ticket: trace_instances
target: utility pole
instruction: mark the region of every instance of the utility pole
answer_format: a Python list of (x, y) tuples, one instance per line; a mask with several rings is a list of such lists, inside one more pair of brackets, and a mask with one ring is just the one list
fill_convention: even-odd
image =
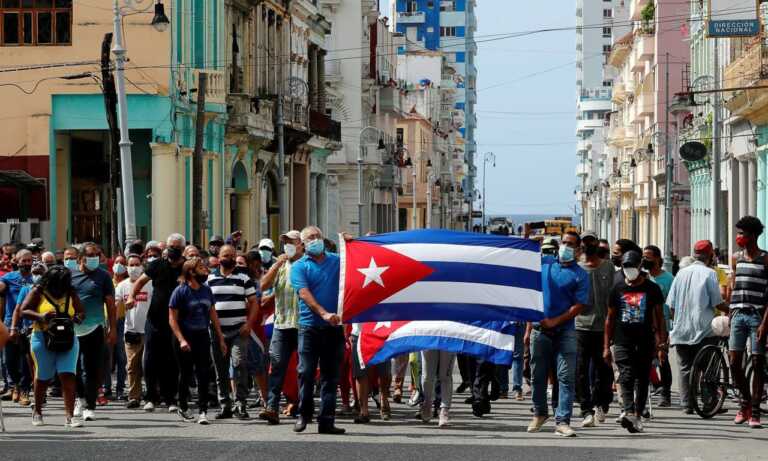
[(104, 99), (109, 138), (109, 155), (110, 209), (110, 234), (112, 254), (120, 250), (123, 243), (123, 231), (122, 220), (119, 216), (122, 208), (122, 201), (116, 196), (121, 189), (119, 178), (120, 170), (119, 165), (120, 157), (119, 136), (117, 117), (117, 100), (114, 77), (111, 69), (110, 52), (113, 37), (112, 33), (106, 33), (101, 44), (101, 67), (102, 89)]
[(623, 181), (621, 170), (621, 165), (619, 165), (618, 180), (619, 187), (619, 191), (617, 201), (617, 234), (616, 239), (621, 239), (622, 237), (621, 229), (622, 223), (622, 179)]
[(717, 91), (720, 87), (719, 48), (719, 39), (714, 37), (714, 89), (713, 118), (712, 161), (711, 209), (710, 220), (710, 235), (714, 248), (720, 248), (720, 224), (721, 206), (720, 199), (721, 177), (721, 109), (721, 96)]
[(203, 192), (203, 156), (205, 125), (205, 106), (207, 87), (207, 73), (200, 71), (198, 75), (197, 104), (195, 134), (195, 143), (193, 161), (193, 182), (194, 186), (193, 193), (193, 242), (204, 246), (203, 235), (203, 202), (202, 198)]
[(284, 93), (282, 87), (283, 83), (278, 91), (276, 108), (277, 128), (278, 167), (278, 179), (279, 183), (277, 192), (278, 204), (280, 208), (279, 222), (280, 224), (280, 232), (287, 232), (290, 226), (289, 225), (287, 199), (287, 181), (285, 175), (285, 150), (284, 127), (285, 123), (284, 116)]
[(673, 158), (669, 143), (670, 131), (670, 105), (669, 82), (669, 54), (667, 51), (665, 59), (665, 127), (664, 132), (665, 154), (666, 162), (665, 189), (664, 248), (665, 253), (663, 266), (664, 270), (671, 273), (673, 268), (672, 233), (673, 220), (672, 205), (673, 163)]
[(632, 167), (632, 164), (630, 164), (631, 178), (631, 217), (631, 227), (630, 232), (632, 241), (637, 242), (637, 232), (636, 217), (635, 198), (636, 176), (636, 171), (637, 167)]
[(415, 230), (417, 227), (417, 183), (416, 164), (417, 163), (413, 162), (412, 167), (412, 199), (413, 203), (412, 204), (413, 208), (412, 213), (412, 230)]

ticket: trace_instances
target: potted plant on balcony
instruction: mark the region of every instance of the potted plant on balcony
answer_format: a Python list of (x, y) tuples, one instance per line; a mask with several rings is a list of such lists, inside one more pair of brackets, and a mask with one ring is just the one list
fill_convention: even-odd
[(653, 1), (651, 1), (642, 9), (640, 14), (641, 18), (641, 29), (642, 33), (647, 34), (654, 34), (655, 32), (654, 20), (655, 16), (655, 5)]

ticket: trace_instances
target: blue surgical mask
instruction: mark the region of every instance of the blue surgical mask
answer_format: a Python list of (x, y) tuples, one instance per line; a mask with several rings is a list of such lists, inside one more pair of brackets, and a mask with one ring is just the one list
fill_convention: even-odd
[(85, 268), (89, 271), (93, 271), (99, 268), (100, 260), (101, 259), (97, 256), (93, 257), (85, 257)]
[(118, 263), (114, 263), (112, 269), (114, 274), (121, 275), (125, 273), (126, 271), (126, 266), (123, 266), (125, 265)]
[(65, 260), (64, 261), (64, 266), (71, 271), (79, 269), (78, 268), (78, 264), (77, 260), (73, 259), (67, 259)]
[(317, 239), (305, 244), (307, 253), (313, 256), (318, 256), (324, 252), (325, 248), (324, 241), (320, 239)]
[(568, 263), (573, 261), (575, 258), (575, 254), (574, 249), (566, 245), (562, 245), (559, 249), (559, 258), (560, 262)]
[(260, 257), (263, 263), (267, 263), (271, 262), (272, 258), (272, 252), (269, 250), (259, 250)]

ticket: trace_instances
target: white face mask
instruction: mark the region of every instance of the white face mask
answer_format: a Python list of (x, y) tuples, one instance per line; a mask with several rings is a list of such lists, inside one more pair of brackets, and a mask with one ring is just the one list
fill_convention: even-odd
[(131, 281), (135, 281), (137, 279), (142, 275), (143, 271), (143, 267), (139, 266), (129, 266), (127, 269), (129, 277), (130, 277)]
[(634, 281), (639, 277), (640, 273), (640, 272), (638, 268), (634, 268), (628, 267), (630, 268), (623, 268), (623, 271), (625, 276), (628, 281)]
[(284, 247), (284, 251), (286, 255), (290, 258), (293, 258), (296, 254), (296, 250), (297, 252), (296, 246), (292, 244), (285, 244)]

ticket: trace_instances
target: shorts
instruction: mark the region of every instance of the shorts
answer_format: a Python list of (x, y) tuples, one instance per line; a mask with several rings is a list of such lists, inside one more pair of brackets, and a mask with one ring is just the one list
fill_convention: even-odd
[(734, 351), (741, 352), (745, 351), (748, 338), (750, 342), (750, 350), (752, 355), (763, 355), (765, 352), (765, 341), (758, 341), (757, 334), (757, 330), (762, 320), (761, 311), (752, 311), (737, 309), (733, 315), (730, 321), (729, 351)]
[(253, 375), (260, 375), (266, 373), (268, 360), (268, 352), (263, 349), (259, 342), (250, 337), (248, 341), (248, 349), (246, 359), (246, 365), (249, 372)]
[(351, 353), (352, 357), (352, 377), (358, 379), (367, 376), (368, 370), (375, 369), (379, 377), (391, 377), (392, 373), (391, 368), (391, 360), (386, 360), (379, 364), (366, 368), (362, 368), (358, 352), (358, 336), (354, 335), (351, 336), (352, 342), (352, 349)]
[(40, 331), (34, 331), (31, 337), (31, 350), (33, 359), (35, 363), (35, 379), (41, 381), (47, 381), (52, 379), (58, 374), (66, 373), (75, 374), (77, 367), (77, 360), (79, 353), (79, 340), (76, 336), (72, 347), (69, 351), (63, 352), (55, 352), (49, 351), (45, 345), (44, 333)]

